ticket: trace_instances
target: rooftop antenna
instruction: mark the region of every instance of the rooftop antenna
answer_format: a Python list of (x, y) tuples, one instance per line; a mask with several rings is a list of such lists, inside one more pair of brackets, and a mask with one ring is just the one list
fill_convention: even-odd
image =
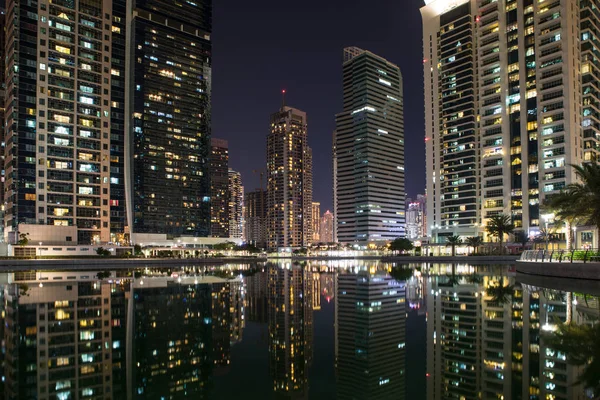
[(285, 107), (286, 103), (285, 105), (285, 95), (286, 91), (284, 88), (282, 91), (282, 108)]

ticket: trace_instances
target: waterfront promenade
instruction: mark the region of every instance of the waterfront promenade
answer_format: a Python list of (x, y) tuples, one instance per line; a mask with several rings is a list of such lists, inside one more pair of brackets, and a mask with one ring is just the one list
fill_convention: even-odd
[(600, 259), (594, 251), (593, 256), (583, 255), (584, 251), (568, 252), (564, 252), (564, 254), (556, 255), (549, 251), (539, 250), (526, 250), (516, 262), (516, 267), (517, 273), (528, 275), (552, 278), (558, 278), (579, 279), (600, 281)]
[(66, 270), (89, 269), (120, 269), (152, 267), (165, 267), (185, 265), (201, 265), (216, 266), (234, 263), (242, 263), (275, 262), (284, 260), (303, 261), (365, 260), (399, 263), (488, 263), (493, 264), (507, 263), (514, 264), (518, 257), (513, 255), (493, 256), (385, 256), (378, 255), (358, 256), (316, 256), (257, 256), (190, 258), (124, 258), (112, 257), (46, 258), (30, 259), (8, 258), (0, 260), (0, 270), (18, 271), (22, 270), (45, 269), (49, 270), (58, 269)]

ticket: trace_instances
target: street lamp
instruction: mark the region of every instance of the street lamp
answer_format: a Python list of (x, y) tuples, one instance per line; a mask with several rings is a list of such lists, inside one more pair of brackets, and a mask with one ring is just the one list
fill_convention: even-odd
[(573, 228), (574, 233), (573, 234), (573, 243), (571, 244), (572, 248), (573, 249), (577, 249), (577, 228), (576, 224)]
[(546, 247), (546, 250), (548, 250), (549, 242), (549, 235), (548, 228), (549, 220), (554, 220), (555, 216), (555, 214), (554, 213), (551, 213), (547, 214), (542, 214), (542, 219), (544, 220), (545, 224)]
[(40, 259), (42, 255), (42, 250), (41, 245), (42, 247), (43, 242), (40, 241), (39, 244), (40, 248), (39, 246), (40, 255)]

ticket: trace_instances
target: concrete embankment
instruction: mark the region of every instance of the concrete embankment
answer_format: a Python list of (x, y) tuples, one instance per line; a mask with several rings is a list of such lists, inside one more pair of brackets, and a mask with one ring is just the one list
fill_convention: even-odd
[(205, 266), (216, 266), (231, 263), (242, 264), (246, 263), (263, 262), (267, 259), (251, 258), (206, 258), (186, 259), (164, 258), (152, 258), (144, 259), (136, 258), (132, 259), (98, 258), (58, 259), (8, 259), (0, 260), (0, 270), (8, 271), (31, 270), (90, 270), (143, 268), (147, 267), (152, 268), (163, 268), (200, 265)]
[(514, 264), (519, 257), (515, 255), (504, 255), (500, 256), (424, 256), (408, 256), (386, 257), (382, 258), (383, 261), (397, 262), (401, 263), (406, 262), (443, 263), (509, 263)]
[(600, 281), (600, 262), (576, 263), (563, 263), (537, 262), (517, 261), (516, 266), (517, 273), (528, 275), (532, 275), (553, 278), (582, 279)]
[(366, 260), (401, 263), (485, 263), (489, 264), (502, 263), (514, 263), (518, 257), (510, 255), (503, 256), (437, 256), (433, 257), (423, 256), (395, 256), (391, 257), (373, 256), (364, 256), (330, 257), (326, 256), (286, 257), (240, 257), (180, 259), (174, 258), (93, 258), (37, 259), (6, 259), (0, 260), (0, 271), (39, 270), (90, 270), (113, 269), (177, 267), (201, 265), (206, 266), (215, 266), (227, 264), (244, 264), (262, 262), (279, 262), (284, 260), (303, 261)]

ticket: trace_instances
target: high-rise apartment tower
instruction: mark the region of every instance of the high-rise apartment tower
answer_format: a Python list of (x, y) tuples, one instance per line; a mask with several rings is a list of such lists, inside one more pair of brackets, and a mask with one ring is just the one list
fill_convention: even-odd
[(279, 111), (271, 115), (270, 133), (267, 138), (267, 220), (268, 248), (273, 249), (288, 247), (299, 247), (308, 246), (312, 239), (311, 225), (312, 197), (312, 154), (307, 142), (306, 113), (297, 109), (283, 105)]
[(455, 235), (471, 236), (481, 234), (489, 217), (501, 214), (510, 215), (517, 229), (529, 236), (537, 234), (544, 223), (539, 207), (546, 199), (577, 179), (570, 164), (596, 160), (598, 152), (597, 134), (600, 125), (593, 120), (598, 108), (598, 93), (590, 88), (596, 80), (592, 78), (600, 62), (590, 55), (596, 35), (592, 32), (600, 19), (592, 11), (595, 3), (570, 0), (515, 1), (432, 0), (421, 9), (423, 21), (426, 133), (428, 234), (437, 242), (444, 236)]
[(402, 78), (399, 67), (377, 55), (355, 47), (344, 49), (343, 72), (343, 111), (336, 115), (336, 130), (334, 134), (334, 193), (336, 197), (334, 214), (337, 219), (337, 240), (342, 243), (364, 245), (369, 243), (389, 241), (405, 235), (404, 144)]

